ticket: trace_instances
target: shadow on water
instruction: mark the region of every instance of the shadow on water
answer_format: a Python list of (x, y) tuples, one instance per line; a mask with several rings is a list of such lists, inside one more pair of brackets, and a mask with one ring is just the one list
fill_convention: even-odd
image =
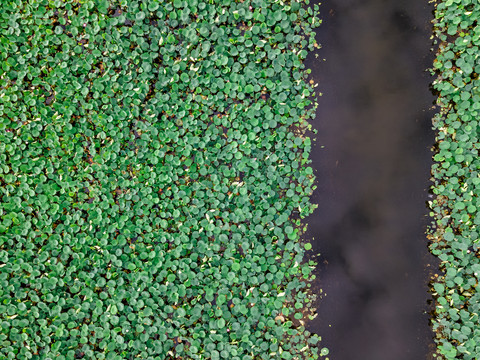
[(320, 206), (306, 221), (309, 225), (306, 239), (313, 239), (314, 251), (320, 253), (316, 287), (323, 289), (326, 294), (318, 303), (318, 315), (308, 326), (323, 337), (322, 345), (330, 348), (330, 358), (334, 360), (407, 360), (431, 359), (433, 335), (430, 329), (428, 284), (430, 273), (437, 268), (436, 259), (428, 252), (425, 228), (430, 221), (425, 203), (428, 199), (431, 158), (430, 148), (434, 143), (434, 134), (431, 128), (433, 97), (429, 89), (432, 78), (426, 70), (433, 62), (431, 31), (432, 6), (426, 1), (410, 0), (330, 0), (320, 5), (323, 23), (317, 31), (317, 40), (322, 47), (317, 58), (311, 53), (305, 62), (323, 95), (320, 99), (314, 126), (318, 129), (316, 144), (312, 152), (313, 165), (316, 170), (318, 188), (311, 200)]

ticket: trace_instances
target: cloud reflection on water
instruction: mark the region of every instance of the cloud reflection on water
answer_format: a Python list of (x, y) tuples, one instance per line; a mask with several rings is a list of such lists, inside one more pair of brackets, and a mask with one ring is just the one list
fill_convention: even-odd
[(321, 253), (317, 284), (328, 294), (319, 304), (317, 317), (309, 326), (324, 338), (322, 345), (330, 348), (330, 358), (336, 360), (411, 360), (426, 359), (432, 343), (428, 311), (428, 270), (435, 268), (435, 259), (428, 253), (424, 229), (429, 220), (425, 206), (431, 162), (430, 148), (435, 140), (431, 125), (433, 97), (429, 90), (430, 76), (425, 70), (433, 61), (430, 23), (432, 7), (425, 2), (414, 0), (397, 1), (389, 0), (331, 0), (319, 6), (324, 22), (318, 30), (317, 40), (321, 45), (318, 59), (311, 53), (307, 61), (321, 93), (314, 127), (318, 129), (317, 142), (312, 152), (318, 187), (312, 200), (320, 206), (307, 221), (309, 225), (307, 238), (313, 238), (314, 250)]

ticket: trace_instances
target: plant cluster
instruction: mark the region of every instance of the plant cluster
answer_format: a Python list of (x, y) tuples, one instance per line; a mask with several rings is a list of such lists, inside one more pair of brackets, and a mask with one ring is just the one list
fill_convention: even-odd
[(313, 30), (320, 22), (308, 1), (233, 0), (3, 0), (0, 7), (0, 359), (156, 359), (316, 359), (329, 353), (317, 345), (320, 337), (305, 330), (306, 309), (313, 304), (309, 289), (314, 263), (304, 261), (304, 252), (312, 247), (300, 242), (301, 220), (315, 209), (308, 199), (315, 187), (313, 170), (308, 165), (311, 139), (304, 135), (315, 110), (314, 90), (302, 61), (316, 45)]
[(479, 248), (480, 216), (480, 171), (479, 143), (480, 131), (479, 121), (480, 109), (480, 25), (478, 21), (480, 14), (480, 5), (477, 1), (467, 0), (443, 0), (435, 4), (434, 28), (438, 50), (432, 71), (437, 77), (433, 84), (438, 98), (437, 103), (440, 109), (433, 120), (434, 129), (437, 130), (435, 155), (432, 170), (434, 199), (429, 202), (434, 223), (429, 232), (431, 252), (440, 258), (443, 273), (432, 283), (432, 290), (436, 300), (435, 317), (433, 321), (439, 357), (447, 359), (462, 359), (467, 360), (480, 358), (480, 328), (479, 324), (480, 296), (478, 285), (480, 274), (480, 252)]

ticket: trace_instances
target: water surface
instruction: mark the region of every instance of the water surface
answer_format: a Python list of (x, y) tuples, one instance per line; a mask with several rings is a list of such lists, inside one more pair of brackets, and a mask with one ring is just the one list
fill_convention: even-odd
[(322, 288), (327, 295), (318, 303), (318, 317), (308, 326), (323, 337), (323, 346), (329, 347), (331, 360), (411, 360), (430, 359), (433, 342), (429, 323), (428, 284), (430, 271), (436, 268), (435, 258), (429, 254), (424, 230), (429, 221), (426, 204), (428, 194), (431, 160), (430, 149), (434, 142), (434, 134), (431, 127), (433, 97), (428, 88), (433, 79), (426, 70), (433, 62), (431, 31), (432, 6), (426, 1), (412, 0), (329, 0), (320, 5), (323, 23), (317, 31), (317, 40), (322, 46), (318, 59), (311, 53), (306, 62), (322, 94), (314, 124), (318, 130), (316, 146), (311, 152), (319, 186), (311, 200), (320, 206), (307, 221), (309, 225), (307, 238), (313, 238), (314, 251), (320, 252), (317, 287)]

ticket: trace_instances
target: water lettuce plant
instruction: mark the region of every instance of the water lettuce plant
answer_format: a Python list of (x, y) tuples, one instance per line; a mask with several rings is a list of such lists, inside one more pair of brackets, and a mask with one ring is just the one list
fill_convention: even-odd
[(80, 359), (316, 359), (329, 352), (318, 345), (320, 337), (305, 330), (305, 321), (313, 299), (309, 289), (314, 262), (304, 260), (304, 252), (312, 247), (300, 242), (300, 221), (316, 207), (308, 199), (315, 187), (313, 170), (309, 166), (310, 138), (304, 135), (315, 110), (314, 90), (302, 60), (316, 46), (313, 29), (320, 23), (316, 7), (308, 7), (308, 1), (233, 0), (3, 0), (0, 5), (0, 359)]
[(442, 274), (433, 281), (432, 289), (436, 302), (435, 316), (433, 320), (433, 328), (436, 332), (437, 358), (471, 360), (480, 358), (480, 327), (479, 322), (480, 296), (478, 285), (480, 274), (479, 228), (480, 222), (480, 174), (479, 139), (480, 133), (479, 118), (480, 100), (479, 81), (480, 67), (480, 28), (478, 21), (480, 14), (480, 3), (469, 0), (443, 0), (435, 3), (434, 31), (438, 50), (431, 73), (438, 75), (432, 86), (438, 96), (437, 103), (440, 110), (433, 119), (434, 128), (437, 132), (434, 162), (432, 169), (433, 183), (432, 190), (434, 198), (429, 202), (434, 222), (429, 230), (430, 250), (440, 259)]

